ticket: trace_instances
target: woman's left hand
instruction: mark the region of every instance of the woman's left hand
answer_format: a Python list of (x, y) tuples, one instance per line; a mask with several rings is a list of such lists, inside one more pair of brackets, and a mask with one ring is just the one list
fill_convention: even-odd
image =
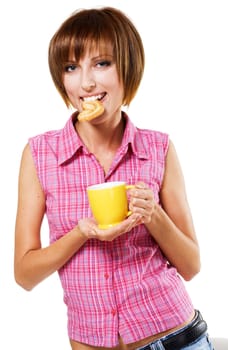
[(148, 185), (143, 182), (138, 182), (133, 189), (129, 190), (130, 201), (129, 204), (129, 210), (133, 213), (139, 214), (141, 218), (141, 223), (142, 223), (146, 224), (150, 222), (155, 208), (156, 203), (155, 203), (152, 189), (148, 187)]

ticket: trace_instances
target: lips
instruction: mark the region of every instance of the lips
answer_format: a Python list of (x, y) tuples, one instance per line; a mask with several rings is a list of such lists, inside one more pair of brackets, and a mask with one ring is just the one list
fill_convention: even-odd
[(101, 93), (103, 94), (99, 94), (91, 96), (82, 97), (81, 99), (84, 101), (88, 102), (98, 100), (100, 101), (105, 97), (106, 93)]

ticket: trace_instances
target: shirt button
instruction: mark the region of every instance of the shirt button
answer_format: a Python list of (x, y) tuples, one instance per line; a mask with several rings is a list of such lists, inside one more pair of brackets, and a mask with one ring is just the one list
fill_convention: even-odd
[(109, 278), (109, 274), (107, 273), (105, 273), (104, 276), (106, 280)]
[(114, 309), (113, 308), (111, 312), (114, 317), (116, 314), (116, 310)]

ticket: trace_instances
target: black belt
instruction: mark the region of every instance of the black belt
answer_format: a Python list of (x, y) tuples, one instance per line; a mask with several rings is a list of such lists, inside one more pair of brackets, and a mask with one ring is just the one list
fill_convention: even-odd
[[(193, 320), (187, 328), (174, 335), (170, 335), (167, 339), (163, 340), (162, 341), (162, 337), (160, 340), (162, 344), (166, 350), (178, 350), (184, 347), (193, 342), (202, 335), (206, 333), (207, 329), (207, 325), (205, 321), (203, 319), (199, 311), (196, 310), (196, 314)], [(138, 349), (142, 350), (151, 350), (150, 344)], [(153, 343), (152, 341), (151, 346)]]

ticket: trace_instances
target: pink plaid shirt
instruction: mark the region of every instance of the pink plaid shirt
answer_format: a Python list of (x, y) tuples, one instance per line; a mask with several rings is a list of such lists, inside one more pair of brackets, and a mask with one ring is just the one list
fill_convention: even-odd
[[(118, 334), (122, 337), (125, 343), (131, 343), (174, 327), (182, 323), (189, 317), (193, 307), (185, 288), (182, 280), (178, 275), (176, 269), (169, 264), (156, 243), (143, 224), (111, 242), (104, 242), (94, 239), (88, 240), (84, 245), (59, 271), (60, 278), (64, 291), (64, 298), (68, 311), (68, 334), (71, 339), (94, 346), (113, 347), (118, 344)], [(92, 216), (90, 210), (86, 193), (86, 186), (107, 181), (124, 181), (128, 184), (134, 184), (138, 181), (145, 181), (153, 190), (156, 201), (159, 202), (159, 192), (163, 178), (165, 159), (168, 147), (168, 136), (160, 132), (139, 129), (134, 126), (125, 113), (126, 125), (123, 141), (106, 176), (102, 167), (81, 141), (76, 132), (71, 117), (62, 130), (48, 132), (29, 139), (31, 149), (40, 182), (46, 195), (46, 212), (50, 229), (50, 241), (53, 242), (60, 238), (75, 227), (79, 219)]]

